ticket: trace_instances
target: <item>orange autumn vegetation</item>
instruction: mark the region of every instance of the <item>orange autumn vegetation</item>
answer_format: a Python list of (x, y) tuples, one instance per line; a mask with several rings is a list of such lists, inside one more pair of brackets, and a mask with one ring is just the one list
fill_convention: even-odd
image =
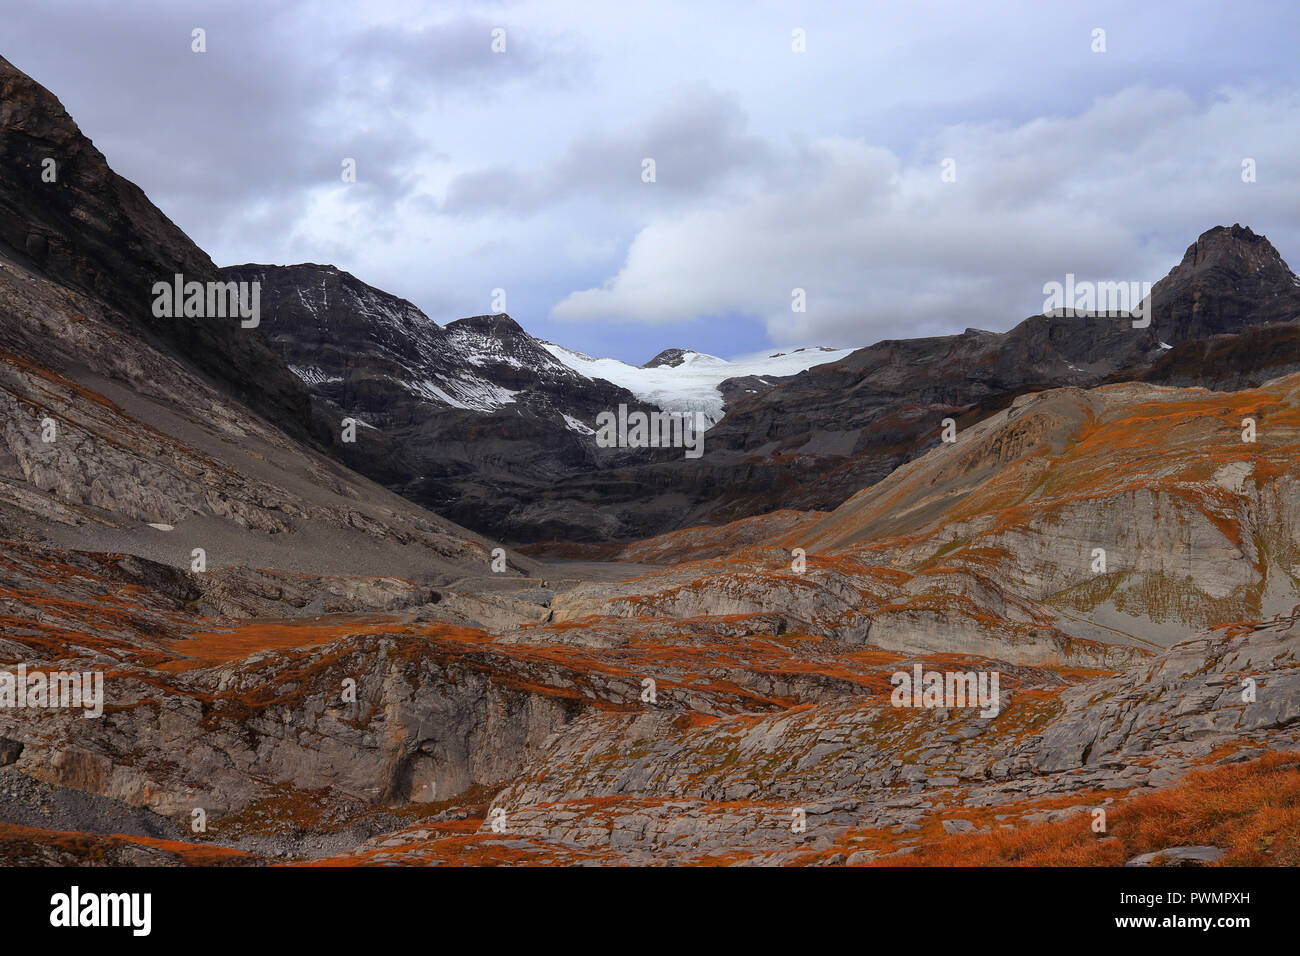
[(1151, 792), (1107, 808), (1107, 834), (1092, 833), (1092, 815), (1078, 815), (1067, 820), (948, 837), (906, 856), (892, 856), (871, 861), (876, 866), (1117, 866), (1138, 855), (1178, 846), (1213, 845), (1229, 850), (1219, 865), (1300, 866), (1300, 754), (1275, 752), (1253, 761), (1196, 771), (1176, 786)]
[(324, 614), (310, 620), (295, 619), (241, 621), (235, 626), (189, 635), (184, 639), (171, 642), (170, 646), (180, 659), (159, 665), (160, 670), (174, 671), (223, 663), (244, 658), (256, 652), (314, 647), (346, 636), (394, 633), (394, 625), (399, 619), (395, 614)]
[(41, 848), (58, 853), (66, 853), (80, 865), (93, 865), (98, 862), (116, 865), (110, 857), (115, 853), (135, 847), (144, 847), (157, 851), (178, 865), (203, 866), (256, 865), (263, 861), (257, 855), (226, 847), (205, 845), (151, 837), (58, 831), (0, 822), (0, 856), (10, 862), (40, 858)]

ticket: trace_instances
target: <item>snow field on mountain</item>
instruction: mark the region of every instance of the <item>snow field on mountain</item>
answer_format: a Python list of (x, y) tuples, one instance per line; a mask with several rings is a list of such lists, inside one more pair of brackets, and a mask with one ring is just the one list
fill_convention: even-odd
[(841, 359), (851, 353), (851, 349), (806, 348), (784, 353), (768, 353), (743, 357), (730, 361), (703, 353), (687, 351), (678, 366), (637, 367), (615, 359), (596, 358), (550, 343), (541, 343), (553, 356), (568, 367), (589, 378), (600, 378), (627, 389), (640, 399), (668, 411), (704, 412), (709, 428), (723, 417), (724, 399), (719, 387), (726, 379), (751, 376), (769, 379), (793, 375), (808, 368)]

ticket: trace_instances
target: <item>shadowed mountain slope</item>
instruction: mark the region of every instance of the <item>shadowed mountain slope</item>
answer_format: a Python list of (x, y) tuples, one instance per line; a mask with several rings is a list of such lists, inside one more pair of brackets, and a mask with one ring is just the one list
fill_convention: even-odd
[(258, 331), (241, 328), (239, 322), (213, 322), (183, 315), (159, 319), (151, 309), (153, 284), (182, 273), (187, 281), (207, 282), (220, 278), (214, 263), (133, 184), (116, 174), (51, 93), (0, 57), (0, 254), (39, 275), (88, 295), (105, 306), (104, 320), (125, 332), (141, 336), (185, 366), (196, 369), (290, 433), (303, 437), (309, 433), (310, 413), (307, 392), (268, 347)]

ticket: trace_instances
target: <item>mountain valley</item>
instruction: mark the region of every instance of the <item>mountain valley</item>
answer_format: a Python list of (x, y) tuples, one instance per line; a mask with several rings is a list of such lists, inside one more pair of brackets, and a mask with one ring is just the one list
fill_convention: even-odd
[[(730, 362), (680, 348), (637, 367), (540, 341), (505, 313), (435, 323), (415, 306), (330, 265), (217, 265), (102, 156), (50, 92), (0, 58), (0, 859), (10, 865), (897, 865), (959, 862), (1120, 864), (1205, 843), (1215, 864), (1297, 865), (1300, 853), (1300, 282), (1268, 240), (1240, 224), (1207, 229), (1152, 292), (1153, 323), (1030, 316), (1009, 330), (782, 351)], [(601, 448), (595, 416), (620, 407), (706, 416), (705, 455), (696, 462), (675, 449)], [(259, 283), (262, 321), (153, 315), (148, 290), (177, 272), (197, 281)], [(102, 675), (103, 714), (93, 718), (10, 681), (21, 673)], [(898, 695), (899, 675), (995, 676), (993, 706)], [(57, 181), (39, 179), (44, 157), (57, 157)], [(1233, 812), (1207, 810), (1216, 791)]]

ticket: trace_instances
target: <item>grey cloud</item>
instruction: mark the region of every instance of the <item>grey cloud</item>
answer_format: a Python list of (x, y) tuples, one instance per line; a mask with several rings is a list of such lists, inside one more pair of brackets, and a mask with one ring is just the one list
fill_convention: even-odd
[[(1300, 12), (1271, 5), (1132, 3), (1098, 0), (1086, 15), (1046, 4), (1002, 16), (959, 4), (927, 18), (901, 7), (866, 15), (850, 0), (831, 0), (798, 12), (809, 52), (790, 51), (791, 11), (761, 4), (739, 18), (727, 0), (702, 0), (645, 10), (571, 0), (486, 5), (477, 0), (226, 0), (5, 0), (0, 52), (54, 91), (119, 172), (132, 179), (218, 261), (331, 261), (420, 305), (441, 320), (484, 307), (492, 287), (508, 287), (512, 311), (531, 329), (577, 347), (618, 340), (619, 356), (644, 361), (680, 329), (718, 334), (740, 354), (770, 345), (860, 344), (875, 337), (1008, 325), (1041, 306), (1040, 284), (1063, 276), (1158, 278), (1206, 226), (1239, 221), (1267, 234), (1287, 257), (1300, 260), (1300, 105), (1292, 49)], [(1088, 30), (1107, 25), (1112, 47), (1103, 57), (1088, 52)], [(958, 160), (959, 182), (940, 189), (937, 163), (948, 155)], [(1246, 187), (1238, 176), (1242, 156), (1258, 159), (1259, 181)], [(338, 178), (343, 157), (357, 159), (359, 182), (345, 187)], [(209, 53), (190, 54), (190, 29), (207, 28)], [(807, 288), (809, 312), (790, 313), (790, 287)], [(508, 53), (490, 52), (491, 27), (506, 27)], [(641, 160), (657, 160), (657, 183), (641, 183)]]
[(765, 176), (774, 157), (766, 140), (748, 131), (748, 119), (735, 96), (723, 94), (703, 86), (678, 91), (648, 114), (643, 122), (629, 121), (623, 128), (609, 132), (589, 132), (575, 139), (554, 164), (527, 171), (503, 166), (461, 174), (449, 184), (443, 211), (458, 215), (472, 215), (500, 209), (525, 217), (579, 195), (633, 204), (647, 195), (641, 178), (643, 159), (656, 161), (655, 200), (660, 192), (677, 201), (697, 197), (720, 186), (731, 175), (748, 172)]
[[(238, 242), (240, 230), (256, 224), (260, 244), (290, 247), (297, 222), (307, 213), (313, 193), (341, 185), (341, 162), (355, 158), (359, 177), (346, 198), (367, 221), (384, 221), (413, 192), (421, 165), (446, 154), (422, 135), (415, 118), (434, 98), (454, 94), (481, 98), (498, 85), (531, 76), (563, 77), (582, 57), (564, 52), (553, 54), (550, 39), (514, 30), (507, 35), (507, 54), (490, 53), (491, 22), (471, 15), (409, 32), (393, 27), (371, 27), (358, 34), (329, 30), (330, 17), (345, 10), (290, 0), (273, 5), (245, 0), (218, 5), (169, 1), (143, 11), (92, 0), (43, 0), (6, 9), (7, 56), (54, 91), (119, 172), (145, 187), (151, 198), (204, 248)], [(205, 29), (207, 53), (191, 52), (191, 30)]]
[[(370, 27), (345, 42), (338, 59), (347, 65), (350, 87), (388, 108), (422, 104), (443, 95), (448, 90), (471, 90), (477, 94), (495, 94), (501, 85), (512, 80), (539, 78), (561, 84), (569, 83), (587, 69), (586, 57), (561, 39), (514, 28), (505, 17), (498, 21), (478, 17), (465, 17), (415, 30), (404, 30), (389, 26)], [(493, 52), (493, 30), (504, 29), (504, 52)]]

